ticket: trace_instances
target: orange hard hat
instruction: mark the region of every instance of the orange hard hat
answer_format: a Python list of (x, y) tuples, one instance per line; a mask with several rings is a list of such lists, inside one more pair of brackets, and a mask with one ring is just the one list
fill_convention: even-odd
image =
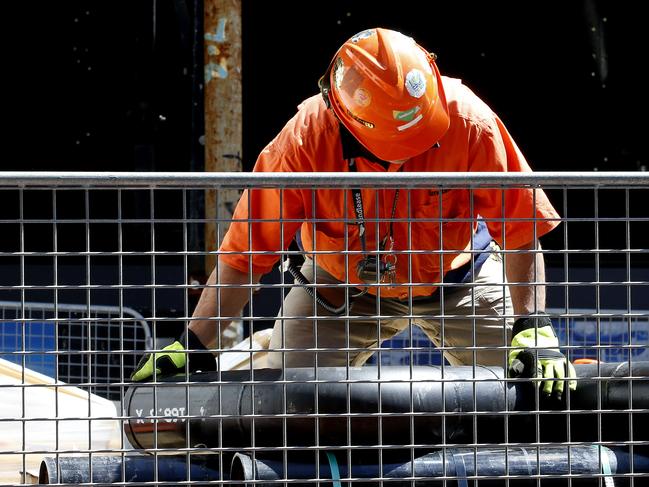
[(422, 48), (412, 38), (392, 30), (377, 28), (362, 31), (345, 42), (335, 55), (326, 73), (319, 82), (323, 97), (341, 122), (364, 147), (377, 157), (386, 161), (398, 161), (408, 159), (424, 152), (436, 144), (449, 128), (449, 115), (441, 77), (435, 63), (435, 56)]

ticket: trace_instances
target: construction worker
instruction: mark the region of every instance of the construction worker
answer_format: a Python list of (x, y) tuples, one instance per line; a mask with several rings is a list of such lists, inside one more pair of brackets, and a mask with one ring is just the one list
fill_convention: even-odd
[[(215, 358), (198, 351), (218, 348), (217, 331), (223, 331), (230, 321), (213, 317), (237, 317), (251, 296), (250, 287), (277, 264), (281, 254), (296, 236), (306, 257), (301, 269), (289, 264), (297, 283), (286, 296), (270, 342), (269, 364), (273, 367), (363, 365), (378, 345), (413, 323), (421, 327), (451, 365), (478, 364), (507, 367), (511, 376), (539, 377), (543, 393), (561, 396), (567, 383), (575, 389), (574, 370), (560, 350), (550, 319), (545, 315), (544, 266), (538, 238), (559, 225), (558, 215), (541, 189), (437, 188), (420, 189), (281, 189), (256, 189), (243, 192), (220, 250), (218, 264), (208, 281), (208, 286), (203, 292), (185, 335), (158, 354), (145, 356), (131, 378), (141, 380), (152, 378), (154, 363), (160, 373), (215, 369)], [(528, 164), (498, 116), (459, 80), (440, 76), (434, 57), (409, 37), (393, 30), (374, 28), (356, 34), (340, 47), (319, 84), (321, 93), (302, 102), (296, 114), (259, 156), (254, 169), (258, 172), (532, 172)]]

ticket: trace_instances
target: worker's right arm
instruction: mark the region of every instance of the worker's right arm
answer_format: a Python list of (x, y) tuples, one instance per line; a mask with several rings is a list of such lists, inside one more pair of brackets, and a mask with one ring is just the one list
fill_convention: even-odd
[[(157, 353), (144, 355), (130, 378), (135, 381), (150, 380), (153, 376), (155, 367), (157, 376), (178, 374), (188, 368), (190, 372), (214, 370), (216, 365), (211, 349), (218, 347), (223, 333), (233, 318), (238, 316), (249, 300), (252, 290), (250, 285), (258, 283), (261, 276), (257, 274), (250, 276), (220, 261), (211, 274), (195, 309), (186, 334)], [(185, 350), (196, 350), (190, 354)]]
[[(262, 275), (243, 273), (220, 260), (217, 266), (210, 276), (196, 307), (191, 321), (188, 327), (196, 336), (206, 348), (212, 349), (219, 346), (218, 337), (222, 337), (223, 333), (230, 323), (232, 318), (239, 316), (242, 309), (249, 301), (252, 290), (250, 285), (256, 285)], [(221, 321), (220, 317), (226, 318)]]

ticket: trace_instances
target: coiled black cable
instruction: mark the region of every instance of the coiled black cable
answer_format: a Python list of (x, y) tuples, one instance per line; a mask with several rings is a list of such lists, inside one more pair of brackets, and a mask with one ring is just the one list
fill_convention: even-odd
[(285, 271), (288, 271), (299, 285), (303, 286), (305, 291), (322, 307), (329, 312), (335, 315), (342, 315), (346, 311), (350, 313), (353, 305), (353, 298), (359, 297), (367, 292), (367, 288), (358, 294), (350, 296), (346, 288), (346, 292), (349, 297), (345, 301), (341, 306), (337, 307), (326, 299), (326, 298), (318, 294), (315, 288), (311, 287), (311, 284), (298, 267), (299, 266), (295, 263), (296, 255), (290, 253), (283, 265)]

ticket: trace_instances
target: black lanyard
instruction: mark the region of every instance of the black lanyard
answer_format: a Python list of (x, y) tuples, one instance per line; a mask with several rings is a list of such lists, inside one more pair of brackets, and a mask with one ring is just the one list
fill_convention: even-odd
[[(367, 252), (365, 233), (365, 226), (364, 209), (361, 191), (359, 188), (353, 188), (352, 193), (354, 210), (356, 215), (356, 223), (359, 228), (359, 237), (363, 254)], [(396, 210), (399, 194), (399, 189), (396, 189), (393, 201), (391, 216), (389, 222), (389, 226), (388, 233), (381, 242), (379, 249), (384, 251), (388, 240), (392, 246), (391, 240), (393, 239), (393, 222), (396, 214)], [(351, 172), (357, 172), (357, 170), (354, 157), (353, 158), (348, 159), (348, 165)]]
[[(369, 287), (365, 286), (361, 292), (349, 296), (349, 288), (345, 288), (348, 298), (341, 306), (337, 307), (328, 301), (325, 297), (318, 294), (316, 287), (311, 287), (309, 282), (294, 262), (294, 255), (289, 254), (285, 269), (294, 277), (295, 281), (302, 285), (307, 293), (314, 298), (317, 303), (334, 315), (339, 315), (345, 312), (350, 312), (355, 299), (359, 298), (368, 292)], [(359, 236), (363, 253), (366, 255), (365, 223), (363, 203), (360, 188), (353, 188), (352, 192), (357, 223), (359, 227)], [(396, 212), (399, 190), (397, 189), (394, 197), (391, 217), (388, 234), (381, 243), (380, 251), (385, 249), (385, 244), (388, 240), (392, 240), (393, 222)], [(352, 158), (348, 160), (350, 171), (356, 172), (355, 160)], [(392, 242), (390, 242), (390, 251), (392, 246)]]

